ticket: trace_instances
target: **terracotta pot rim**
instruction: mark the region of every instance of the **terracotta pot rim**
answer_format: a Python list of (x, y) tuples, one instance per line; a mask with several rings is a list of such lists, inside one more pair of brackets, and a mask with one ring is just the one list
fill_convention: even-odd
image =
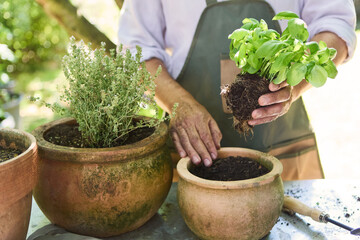
[(7, 165), (11, 165), (14, 162), (18, 161), (19, 159), (26, 158), (31, 155), (33, 154), (34, 150), (36, 150), (37, 142), (34, 136), (31, 134), (27, 132), (17, 129), (5, 128), (1, 128), (0, 130), (6, 132), (14, 132), (20, 135), (24, 135), (25, 136), (29, 139), (31, 143), (29, 147), (23, 152), (19, 155), (13, 158), (0, 163), (0, 167)]
[[(33, 131), (33, 134), (37, 140), (39, 150), (44, 149), (55, 154), (60, 154), (64, 156), (62, 159), (61, 156), (58, 160), (68, 161), (67, 155), (71, 154), (72, 156), (76, 155), (77, 157), (72, 159), (73, 162), (89, 162), (93, 163), (100, 162), (112, 162), (111, 155), (121, 155), (121, 158), (117, 157), (117, 161), (123, 159), (125, 159), (132, 155), (136, 154), (137, 157), (141, 157), (145, 154), (149, 154), (165, 144), (167, 136), (168, 131), (168, 127), (164, 122), (160, 123), (160, 126), (155, 129), (154, 133), (147, 137), (139, 141), (134, 143), (121, 146), (106, 148), (77, 148), (58, 145), (45, 140), (43, 136), (45, 132), (51, 128), (56, 125), (65, 124), (72, 124), (76, 123), (75, 118), (62, 118), (47, 123), (40, 126)], [(87, 158), (90, 152), (94, 157), (93, 159)], [(149, 149), (153, 149), (149, 153)], [(104, 159), (104, 156), (108, 158)]]
[(22, 130), (6, 128), (2, 128), (0, 131), (3, 134), (7, 134), (18, 135), (27, 139), (30, 143), (26, 142), (25, 148), (27, 144), (28, 146), (24, 152), (15, 157), (4, 162), (0, 163), (0, 185), (1, 191), (3, 191), (7, 194), (0, 194), (0, 211), (1, 213), (10, 207), (16, 202), (31, 192), (35, 185), (37, 181), (37, 145), (35, 137), (28, 133)]
[(261, 186), (267, 184), (271, 182), (276, 178), (280, 176), (283, 170), (283, 167), (280, 161), (273, 156), (259, 151), (250, 149), (233, 147), (226, 147), (222, 148), (218, 151), (219, 157), (226, 156), (231, 156), (235, 152), (242, 153), (237, 155), (245, 156), (255, 159), (261, 159), (266, 161), (272, 164), (272, 170), (268, 173), (259, 177), (245, 180), (229, 181), (221, 181), (209, 180), (198, 177), (190, 173), (188, 169), (191, 164), (191, 161), (189, 157), (183, 158), (178, 162), (177, 166), (177, 170), (180, 178), (195, 185), (207, 188), (216, 189), (239, 189), (248, 188), (256, 186)]

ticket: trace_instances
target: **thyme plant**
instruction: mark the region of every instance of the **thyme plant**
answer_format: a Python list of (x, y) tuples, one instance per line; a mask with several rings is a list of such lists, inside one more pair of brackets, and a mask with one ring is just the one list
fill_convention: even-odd
[(76, 43), (74, 38), (71, 38), (68, 53), (63, 59), (63, 68), (65, 76), (69, 83), (59, 98), (69, 106), (66, 108), (58, 104), (44, 104), (54, 111), (63, 115), (68, 114), (76, 119), (79, 125), (79, 129), (87, 146), (94, 147), (111, 147), (117, 140), (126, 140), (128, 134), (137, 128), (144, 127), (154, 127), (160, 124), (165, 118), (158, 119), (152, 118), (138, 121), (135, 125), (133, 119), (136, 118), (141, 103), (157, 106), (154, 100), (155, 88), (154, 78), (160, 73), (160, 66), (155, 76), (153, 76), (147, 71), (144, 63), (140, 61), (141, 57), (141, 48), (137, 46), (137, 54), (133, 57), (129, 50), (122, 52), (122, 46), (115, 50), (110, 50), (110, 56), (106, 51), (104, 42), (100, 49), (90, 50), (90, 44), (86, 45), (82, 42)]

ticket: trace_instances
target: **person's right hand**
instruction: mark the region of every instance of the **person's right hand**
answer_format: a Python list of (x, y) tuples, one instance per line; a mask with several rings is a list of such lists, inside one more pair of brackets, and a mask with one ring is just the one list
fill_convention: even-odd
[(170, 133), (176, 148), (181, 158), (188, 156), (196, 166), (202, 162), (206, 166), (211, 166), (213, 160), (217, 159), (217, 149), (220, 149), (220, 142), (222, 135), (216, 122), (204, 107), (195, 101), (190, 103), (186, 102), (180, 102), (177, 108), (175, 116), (170, 120)]

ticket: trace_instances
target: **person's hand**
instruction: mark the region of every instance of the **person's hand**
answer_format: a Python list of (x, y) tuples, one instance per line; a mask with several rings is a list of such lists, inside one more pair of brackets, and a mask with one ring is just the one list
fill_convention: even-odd
[(180, 102), (177, 108), (175, 116), (170, 120), (170, 133), (176, 148), (181, 158), (188, 156), (195, 165), (201, 164), (201, 160), (205, 166), (211, 166), (213, 160), (217, 159), (217, 151), (220, 147), (220, 142), (222, 135), (216, 122), (203, 106), (196, 102)]
[(292, 103), (292, 102), (296, 100), (293, 92), (294, 88), (290, 86), (285, 81), (280, 84), (276, 84), (272, 83), (269, 84), (269, 88), (271, 92), (263, 95), (257, 100), (261, 108), (255, 109), (252, 113), (252, 119), (248, 121), (248, 124), (253, 126), (270, 122), (285, 114), (289, 109)]

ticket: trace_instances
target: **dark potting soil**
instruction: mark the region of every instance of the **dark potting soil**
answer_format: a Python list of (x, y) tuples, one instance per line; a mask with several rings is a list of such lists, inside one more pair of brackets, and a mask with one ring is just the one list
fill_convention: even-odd
[(246, 122), (251, 119), (252, 119), (251, 114), (255, 109), (261, 107), (258, 103), (258, 98), (262, 95), (270, 92), (269, 87), (269, 80), (256, 74), (250, 74), (238, 74), (235, 80), (232, 84), (224, 86), (221, 93), (226, 98), (226, 103), (232, 111), (234, 123), (234, 128), (240, 133), (247, 135), (252, 131), (252, 127)]
[(12, 149), (4, 148), (0, 146), (0, 163), (5, 162), (5, 161), (13, 158), (21, 154), (23, 151), (15, 149)]
[(191, 173), (199, 177), (210, 180), (225, 181), (229, 181), (242, 180), (254, 178), (264, 175), (269, 172), (269, 170), (257, 162), (249, 158), (237, 156), (238, 157), (229, 156), (231, 157), (221, 158), (214, 160), (212, 166), (206, 167), (203, 165), (196, 166), (192, 165), (189, 170)]
[[(53, 127), (44, 134), (44, 139), (54, 144), (63, 146), (79, 148), (86, 148), (90, 146), (85, 145), (85, 142), (79, 130), (77, 125), (69, 125), (63, 124), (65, 125), (58, 125)], [(114, 143), (112, 147), (120, 146), (122, 145), (131, 144), (141, 140), (149, 136), (153, 133), (155, 129), (146, 127), (136, 129), (128, 134), (127, 140), (120, 139)]]

